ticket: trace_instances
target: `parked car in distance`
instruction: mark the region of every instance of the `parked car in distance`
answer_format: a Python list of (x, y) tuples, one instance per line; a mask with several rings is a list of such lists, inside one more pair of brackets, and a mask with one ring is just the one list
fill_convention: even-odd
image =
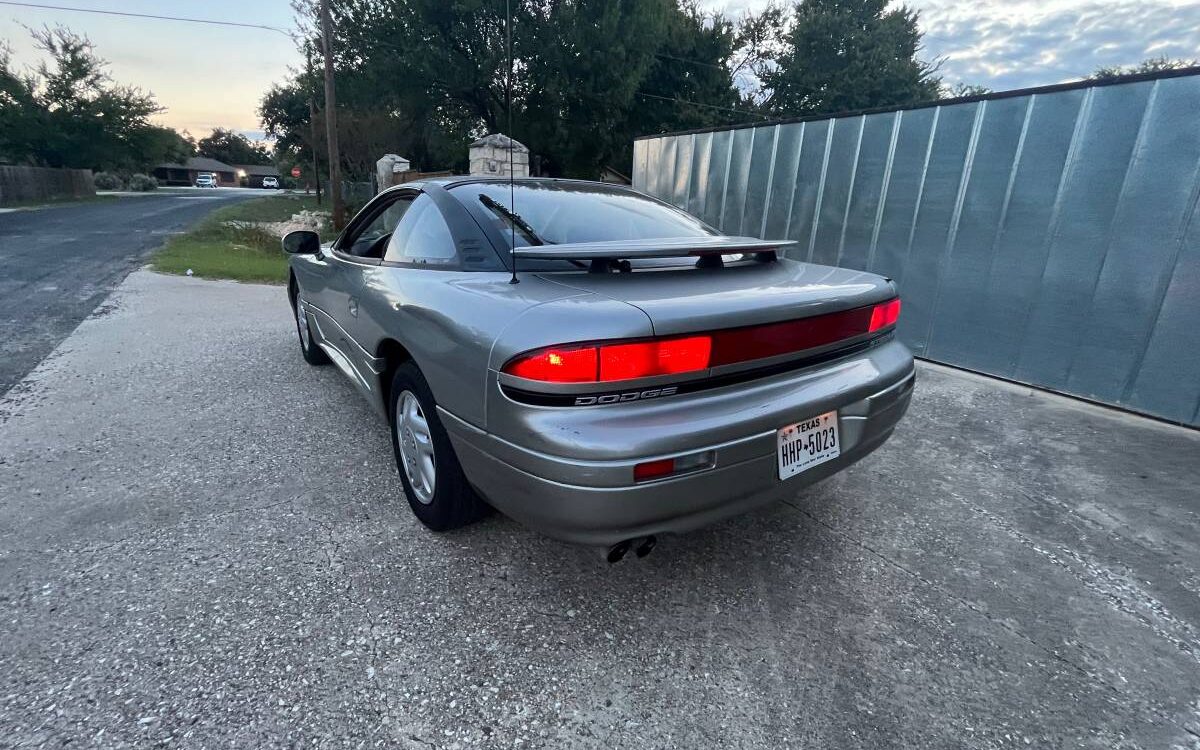
[(278, 178), (272, 176), (268, 176), (263, 178), (262, 183), (263, 188), (277, 189), (279, 187), (279, 183)]
[(907, 408), (914, 385), (913, 357), (894, 335), (901, 304), (892, 281), (869, 273), (800, 262), (777, 255), (790, 242), (726, 236), (679, 209), (622, 186), (569, 180), (457, 178), (416, 182), (385, 190), (366, 205), (335, 240), (324, 245), (313, 231), (293, 231), (282, 240), (290, 265), (288, 289), (303, 357), (312, 365), (332, 362), (354, 382), (390, 428), (395, 458), (408, 504), (425, 526), (441, 531), (467, 524), (493, 506), (520, 522), (566, 541), (610, 546), (609, 561), (650, 552), (658, 534), (684, 532), (760, 506), (847, 467), (884, 443)]
[(197, 175), (195, 186), (205, 188), (215, 188), (219, 186), (218, 178), (215, 174), (205, 173), (201, 173)]

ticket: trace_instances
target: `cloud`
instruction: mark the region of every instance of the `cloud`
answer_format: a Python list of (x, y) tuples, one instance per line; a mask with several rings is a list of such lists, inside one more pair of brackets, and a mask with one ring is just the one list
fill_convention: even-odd
[[(1050, 84), (1086, 77), (1100, 67), (1135, 64), (1147, 58), (1162, 56), (1185, 59), (1200, 57), (1200, 0), (975, 0), (905, 0), (905, 5), (920, 11), (920, 25), (925, 34), (925, 58), (944, 58), (942, 72), (948, 83), (965, 82), (1000, 90)], [(760, 10), (768, 0), (707, 0), (702, 6), (736, 16), (746, 9)]]
[(1026, 87), (1079, 79), (1104, 66), (1133, 65), (1149, 57), (1194, 58), (1200, 51), (1200, 3), (1144, 2), (1139, 0), (1018, 2), (962, 3), (945, 0), (919, 2), (927, 56), (945, 58), (942, 70), (947, 80), (981, 84), (997, 90)]

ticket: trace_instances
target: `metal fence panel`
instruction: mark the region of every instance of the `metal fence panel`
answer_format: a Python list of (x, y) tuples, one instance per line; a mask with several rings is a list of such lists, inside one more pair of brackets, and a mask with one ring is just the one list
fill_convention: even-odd
[(784, 237), (788, 235), (788, 226), (798, 171), (804, 125), (802, 122), (777, 126), (778, 140), (775, 146), (772, 167), (773, 173), (769, 197), (769, 208), (762, 236), (769, 237)]
[(684, 207), (695, 216), (704, 216), (705, 208), (708, 191), (708, 177), (713, 137), (711, 133), (701, 133), (695, 135), (693, 143), (693, 154), (691, 162), (691, 172), (689, 182), (688, 201)]
[(742, 216), (746, 201), (755, 135), (759, 129), (744, 129), (734, 132), (728, 162), (728, 168), (720, 224), (728, 234), (741, 235)]
[(857, 149), (853, 180), (836, 257), (836, 264), (865, 269), (870, 261), (871, 248), (875, 235), (874, 228), (881, 205), (883, 187), (887, 176), (888, 161), (898, 115), (894, 114), (887, 117), (870, 117), (864, 119)]
[(1165, 75), (1106, 85), (1055, 87), (953, 104), (639, 139), (635, 144), (634, 185), (689, 210), (728, 233), (797, 239), (789, 257), (868, 270), (894, 278), (906, 302), (898, 333), (918, 355), (1200, 427), (1200, 127), (1200, 75)]
[(799, 240), (799, 245), (788, 253), (791, 257), (801, 260), (809, 260), (812, 247), (812, 234), (815, 227), (814, 216), (821, 200), (824, 183), (826, 160), (830, 138), (832, 134), (832, 121), (805, 122), (805, 126), (786, 238)]
[(743, 235), (756, 236), (761, 235), (764, 215), (768, 207), (770, 184), (773, 178), (773, 153), (776, 143), (777, 127), (755, 129), (756, 135), (754, 139), (747, 177), (746, 199), (744, 203), (738, 233)]
[(819, 191), (815, 212), (816, 221), (810, 236), (810, 250), (807, 256), (812, 262), (831, 265), (835, 263), (850, 192), (854, 181), (857, 151), (862, 128), (863, 118), (853, 118), (833, 121), (825, 157), (823, 189)]
[(981, 103), (978, 115), (978, 133), (969, 178), (965, 183), (958, 219), (950, 243), (949, 253), (938, 289), (932, 314), (933, 323), (926, 355), (945, 361), (968, 360), (978, 347), (977, 335), (986, 335), (987, 324), (980, 324), (987, 311), (978, 298), (979, 291), (992, 288), (990, 276), (997, 232), (1002, 227), (1012, 178), (1029, 105), (1028, 101), (1008, 99)]

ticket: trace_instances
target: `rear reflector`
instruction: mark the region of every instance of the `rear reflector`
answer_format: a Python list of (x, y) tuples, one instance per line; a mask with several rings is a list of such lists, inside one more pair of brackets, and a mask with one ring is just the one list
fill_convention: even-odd
[(637, 464), (634, 468), (634, 482), (641, 482), (711, 468), (715, 465), (715, 452), (710, 450), (673, 458), (653, 460)]
[(634, 468), (634, 480), (639, 482), (671, 475), (675, 470), (674, 459), (661, 459), (637, 464)]
[(549, 383), (606, 383), (701, 371), (710, 368), (784, 355), (824, 346), (884, 329), (895, 324), (900, 313), (900, 300), (896, 298), (880, 304), (785, 322), (716, 331), (706, 334), (628, 342), (556, 346), (532, 351), (518, 356), (504, 366), (503, 372), (520, 378)]

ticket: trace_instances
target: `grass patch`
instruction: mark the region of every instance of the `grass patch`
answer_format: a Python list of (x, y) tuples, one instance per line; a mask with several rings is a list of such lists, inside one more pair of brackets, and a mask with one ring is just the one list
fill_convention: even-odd
[(195, 276), (255, 282), (285, 283), (287, 278), (287, 258), (281, 247), (279, 238), (259, 227), (229, 226), (230, 221), (263, 222), (284, 221), (303, 210), (318, 210), (314, 196), (280, 195), (240, 202), (216, 210), (192, 230), (169, 240), (153, 259), (153, 269), (164, 273), (185, 274), (190, 268)]

